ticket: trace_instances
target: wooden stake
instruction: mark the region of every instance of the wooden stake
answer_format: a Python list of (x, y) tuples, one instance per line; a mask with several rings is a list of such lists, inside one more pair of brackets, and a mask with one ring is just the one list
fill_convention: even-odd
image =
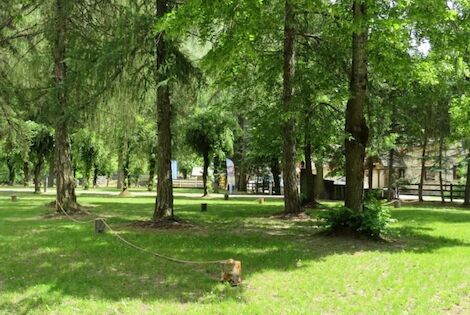
[(259, 204), (264, 204), (265, 200), (266, 199), (262, 197), (260, 198), (259, 199)]
[(207, 212), (208, 206), (208, 204), (206, 203), (202, 203), (201, 206), (201, 212)]
[(241, 284), (242, 280), (242, 271), (241, 262), (232, 259), (228, 259), (222, 266), (221, 281), (224, 282), (228, 282), (233, 286), (237, 286)]
[(95, 220), (95, 232), (98, 233), (104, 233), (106, 229), (106, 227), (103, 221), (103, 220), (98, 218), (98, 219)]
[(17, 200), (18, 200), (16, 195), (12, 195), (11, 197), (11, 201), (13, 202), (17, 202)]

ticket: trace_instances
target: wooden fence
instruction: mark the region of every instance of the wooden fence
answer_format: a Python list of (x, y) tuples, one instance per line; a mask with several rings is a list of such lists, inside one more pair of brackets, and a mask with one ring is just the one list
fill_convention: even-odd
[[(465, 185), (443, 184), (442, 189), (445, 198), (449, 199), (453, 201), (455, 197), (456, 199), (460, 199), (464, 197), (465, 189)], [(419, 190), (420, 184), (410, 184), (408, 185), (403, 185), (398, 188), (398, 195), (409, 195), (418, 196), (419, 194)], [(439, 184), (423, 184), (423, 196), (434, 196), (441, 197), (441, 189)]]

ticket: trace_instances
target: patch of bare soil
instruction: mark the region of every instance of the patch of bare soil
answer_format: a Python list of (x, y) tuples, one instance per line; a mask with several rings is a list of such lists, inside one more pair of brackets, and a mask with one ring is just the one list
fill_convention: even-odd
[(122, 191), (118, 196), (121, 197), (130, 197), (134, 196), (127, 190)]
[(196, 226), (188, 221), (175, 217), (171, 218), (166, 218), (155, 221), (151, 220), (147, 221), (138, 221), (129, 225), (132, 227), (144, 229), (165, 229), (163, 230), (174, 229), (178, 230), (187, 229), (194, 229)]
[(300, 212), (302, 213), (289, 214), (281, 213), (268, 217), (271, 219), (287, 220), (294, 221), (310, 221), (314, 220), (314, 219), (304, 212)]

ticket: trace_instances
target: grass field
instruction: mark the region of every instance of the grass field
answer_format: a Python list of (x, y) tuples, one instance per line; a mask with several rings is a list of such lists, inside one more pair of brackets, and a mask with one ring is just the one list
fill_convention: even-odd
[(194, 228), (182, 230), (143, 230), (129, 226), (134, 221), (150, 218), (155, 198), (80, 197), (80, 202), (92, 206), (91, 211), (106, 217), (122, 236), (142, 246), (164, 254), (186, 259), (205, 260), (236, 258), (243, 262), (244, 282), (242, 286), (233, 288), (216, 280), (220, 273), (217, 266), (186, 266), (159, 260), (121, 244), (110, 234), (96, 235), (92, 224), (79, 225), (64, 218), (44, 218), (46, 202), (52, 201), (51, 197), (20, 194), (18, 203), (12, 203), (7, 195), (0, 196), (0, 314), (405, 314), (469, 314), (470, 308), (470, 212), (457, 208), (440, 208), (428, 206), (410, 206), (394, 210), (393, 216), (400, 221), (394, 225), (395, 241), (388, 243), (322, 236), (314, 221), (283, 221), (269, 217), (282, 209), (282, 201), (268, 201), (262, 206), (252, 199), (223, 200), (219, 199), (206, 200), (210, 209), (206, 214), (199, 211), (200, 199), (177, 198), (175, 210), (177, 215), (194, 223)]

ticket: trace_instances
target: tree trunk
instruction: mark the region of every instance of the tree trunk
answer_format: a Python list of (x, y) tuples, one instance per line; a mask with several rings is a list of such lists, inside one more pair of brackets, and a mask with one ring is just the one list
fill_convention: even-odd
[(93, 179), (93, 186), (91, 187), (95, 188), (97, 187), (97, 183), (99, 171), (98, 165), (95, 162), (94, 166)]
[(442, 173), (443, 165), (443, 158), (444, 142), (444, 138), (442, 134), (440, 135), (439, 144), (439, 157), (438, 155), (439, 161), (439, 184), (440, 188), (441, 202), (444, 203), (445, 203), (445, 199), (443, 181), (443, 171)]
[(204, 152), (203, 155), (204, 164), (203, 167), (203, 184), (204, 192), (203, 196), (207, 196), (208, 194), (207, 182), (208, 176), (208, 170), (210, 161), (209, 158), (209, 152)]
[(147, 188), (148, 192), (153, 191), (154, 185), (154, 184), (156, 165), (157, 162), (155, 157), (152, 153), (149, 160), (149, 180)]
[(315, 163), (316, 173), (314, 185), (315, 199), (320, 199), (324, 197), (325, 187), (324, 182), (324, 178), (323, 161), (319, 159), (316, 159)]
[(84, 175), (84, 190), (89, 190), (90, 186), (90, 180), (92, 168), (92, 165), (91, 165), (87, 162), (85, 166)]
[(124, 163), (123, 153), (123, 149), (121, 146), (118, 151), (118, 163), (117, 182), (117, 189), (118, 189), (122, 190), (123, 186), (124, 177), (123, 173)]
[(70, 134), (68, 128), (67, 113), (68, 105), (66, 77), (67, 72), (66, 59), (66, 49), (67, 9), (68, 1), (64, 0), (56, 0), (55, 5), (55, 18), (56, 24), (54, 46), (55, 87), (57, 107), (61, 110), (61, 115), (58, 119), (55, 128), (55, 161), (57, 181), (57, 186), (56, 199), (58, 212), (64, 211), (71, 212), (78, 211), (79, 209), (76, 199), (75, 190), (75, 184), (72, 167)]
[(55, 174), (55, 155), (53, 154), (51, 154), (49, 160), (48, 180), (48, 186), (49, 188), (53, 188), (55, 184), (56, 175)]
[(216, 155), (214, 158), (213, 168), (214, 172), (213, 193), (219, 193), (219, 189), (220, 189), (219, 185), (220, 177), (220, 160), (218, 156)]
[(307, 188), (304, 190), (306, 193), (305, 199), (306, 198), (305, 202), (310, 203), (315, 201), (314, 184), (314, 178), (312, 166), (312, 153), (311, 144), (308, 136), (306, 133), (305, 137), (306, 137), (305, 141), (306, 141), (304, 148), (305, 167), (305, 171), (307, 178), (306, 183)]
[(367, 161), (368, 173), (368, 188), (370, 192), (373, 188), (373, 181), (374, 165), (373, 158), (371, 157), (369, 157)]
[[(158, 179), (156, 204), (153, 219), (158, 220), (167, 217), (173, 217), (173, 193), (171, 163), (172, 151), (171, 145), (172, 143), (171, 125), (172, 107), (170, 99), (170, 89), (168, 83), (164, 83), (168, 80), (168, 75), (167, 71), (169, 55), (164, 32), (160, 32), (155, 39), (156, 56), (155, 67), (155, 71), (157, 78), (157, 93), (156, 104), (158, 135), (158, 162), (157, 173)], [(156, 16), (159, 21), (169, 10), (169, 5), (168, 0), (156, 0)]]
[(245, 119), (242, 115), (238, 115), (238, 123), (240, 127), (241, 131), (241, 136), (237, 139), (236, 144), (237, 149), (235, 153), (234, 159), (236, 171), (236, 175), (237, 181), (236, 179), (237, 190), (245, 192), (247, 191), (247, 177), (245, 160), (246, 142), (245, 128), (246, 126)]
[(367, 99), (368, 69), (367, 56), (368, 27), (366, 22), (367, 16), (367, 7), (365, 1), (358, 0), (354, 0), (353, 7), (353, 15), (354, 25), (358, 26), (357, 30), (353, 31), (352, 46), (352, 64), (350, 86), (350, 97), (347, 104), (346, 115), (346, 124), (345, 129), (347, 136), (345, 141), (346, 157), (346, 187), (345, 206), (354, 211), (363, 211), (364, 190), (363, 186), (364, 176), (364, 163), (366, 147), (368, 142), (369, 132), (364, 115), (364, 109)]
[(271, 165), (270, 165), (272, 176), (273, 174), (273, 195), (281, 195), (280, 178), (281, 173), (280, 170), (279, 159), (276, 157), (271, 159)]
[(24, 178), (23, 183), (24, 187), (27, 187), (29, 183), (30, 179), (30, 171), (29, 164), (26, 160), (23, 164), (23, 172)]
[(34, 166), (33, 174), (34, 176), (34, 193), (38, 194), (41, 193), (41, 172), (43, 163), (40, 159)]
[(470, 207), (470, 151), (467, 156), (467, 170), (466, 181), (466, 185), (464, 199), (464, 206), (469, 207)]
[(297, 213), (301, 212), (300, 201), (298, 187), (298, 181), (296, 173), (296, 145), (295, 128), (296, 124), (293, 115), (289, 114), (293, 112), (294, 108), (292, 103), (293, 99), (293, 83), (295, 72), (295, 31), (294, 27), (295, 21), (295, 15), (293, 6), (290, 0), (285, 0), (285, 7), (284, 36), (283, 71), (283, 89), (282, 110), (286, 117), (282, 121), (282, 158), (284, 190), (284, 205), (285, 203), (284, 213)]
[(388, 180), (388, 194), (387, 198), (389, 202), (390, 201), (394, 198), (394, 158), (395, 154), (394, 149), (390, 149), (389, 151)]
[(425, 130), (424, 135), (423, 143), (422, 147), (421, 166), (420, 183), (418, 189), (419, 201), (422, 202), (424, 201), (423, 196), (423, 190), (426, 172), (426, 163), (427, 147), (428, 139), (427, 130)]
[(13, 186), (15, 184), (16, 174), (16, 169), (14, 161), (14, 158), (8, 157), (7, 159), (8, 177), (8, 184), (9, 186)]

